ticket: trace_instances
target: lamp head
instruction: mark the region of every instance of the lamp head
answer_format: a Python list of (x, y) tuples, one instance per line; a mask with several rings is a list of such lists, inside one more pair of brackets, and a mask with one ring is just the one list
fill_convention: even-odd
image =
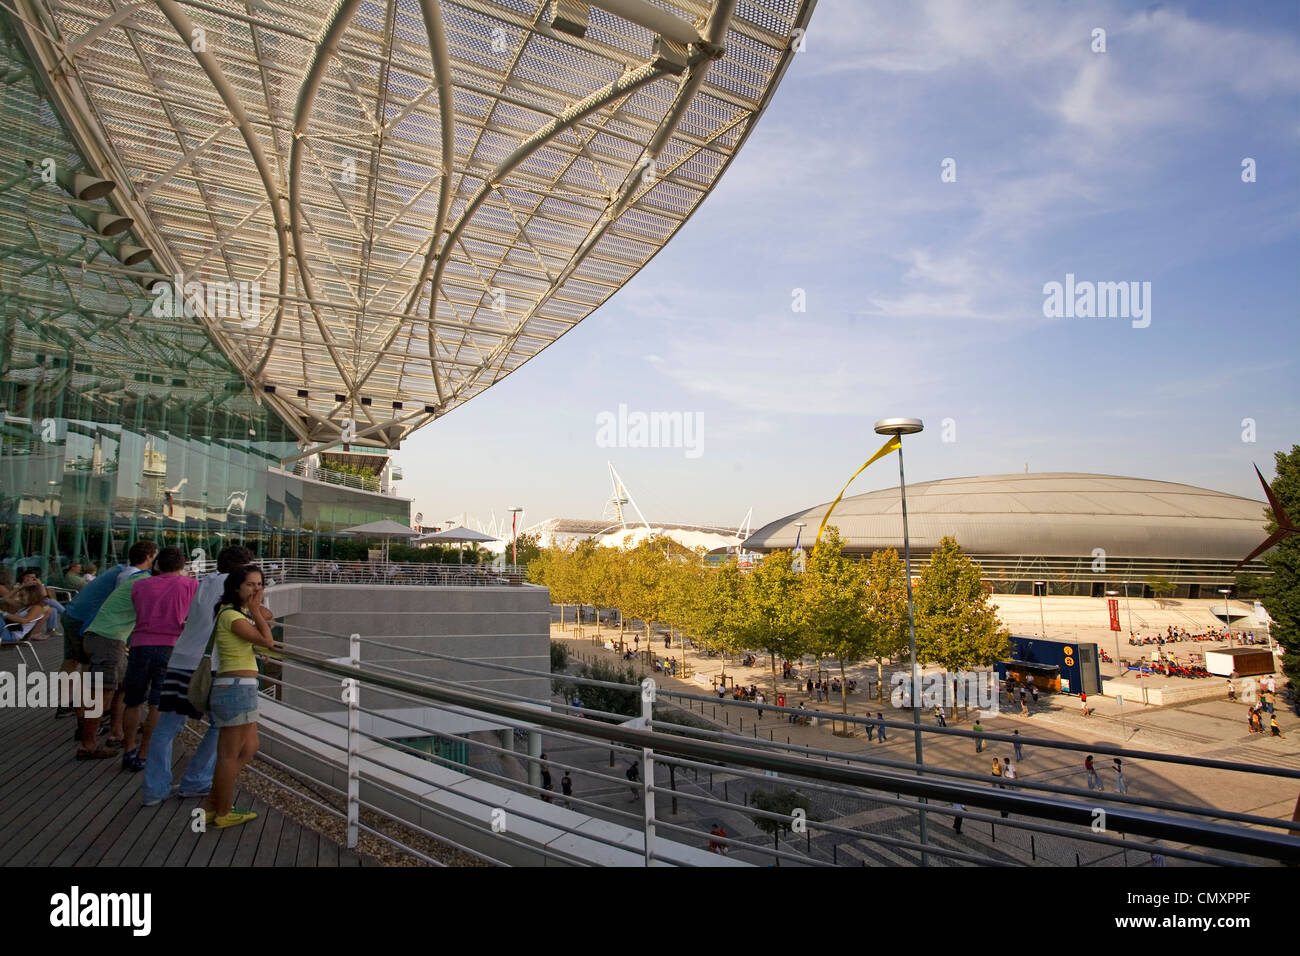
[(890, 418), (877, 421), (874, 427), (875, 432), (879, 434), (900, 436), (906, 434), (913, 434), (921, 432), (924, 426), (920, 419), (912, 418)]

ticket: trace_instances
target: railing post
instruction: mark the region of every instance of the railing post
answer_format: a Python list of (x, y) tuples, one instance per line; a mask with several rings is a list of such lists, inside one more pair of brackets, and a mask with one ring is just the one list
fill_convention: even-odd
[[(359, 717), (359, 699), (360, 681), (355, 678), (349, 678), (348, 710), (347, 765), (347, 849), (357, 848), (359, 834)], [(352, 633), (349, 638), (351, 663), (355, 667), (360, 667), (360, 633)]]
[[(653, 791), (654, 779), (654, 752), (649, 746), (642, 750), (644, 810), (644, 866), (652, 866), (655, 832), (655, 796)], [(652, 679), (647, 678), (641, 684), (641, 714), (647, 732), (653, 729), (652, 720), (655, 684)]]

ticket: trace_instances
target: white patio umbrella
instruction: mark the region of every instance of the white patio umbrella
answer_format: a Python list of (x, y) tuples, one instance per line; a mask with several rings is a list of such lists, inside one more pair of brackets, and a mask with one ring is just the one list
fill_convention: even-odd
[(387, 564), (389, 540), (393, 538), (410, 539), (417, 536), (418, 532), (407, 526), (402, 525), (390, 519), (386, 519), (379, 521), (373, 522), (344, 529), (341, 533), (365, 537), (375, 537), (382, 538), (384, 542), (384, 560)]
[(420, 542), (430, 541), (449, 542), (465, 542), (478, 543), (499, 541), (499, 539), (478, 531), (465, 527), (458, 527), (424, 535), (417, 539)]

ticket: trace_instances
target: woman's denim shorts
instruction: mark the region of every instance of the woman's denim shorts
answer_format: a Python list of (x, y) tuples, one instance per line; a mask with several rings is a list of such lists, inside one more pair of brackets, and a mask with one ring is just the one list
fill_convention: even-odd
[(213, 723), (218, 727), (230, 727), (257, 723), (259, 695), (256, 678), (233, 678), (240, 683), (230, 684), (224, 682), (228, 679), (219, 677), (214, 679), (210, 696), (210, 710)]

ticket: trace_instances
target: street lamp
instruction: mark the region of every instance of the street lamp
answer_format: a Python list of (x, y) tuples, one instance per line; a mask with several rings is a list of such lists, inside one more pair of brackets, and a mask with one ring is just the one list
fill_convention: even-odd
[(1046, 581), (1035, 581), (1034, 584), (1035, 593), (1039, 596), (1040, 610), (1040, 622), (1042, 638), (1046, 640), (1045, 617), (1043, 607), (1043, 596), (1045, 592), (1046, 585)]
[(800, 545), (802, 529), (806, 526), (806, 522), (796, 521), (794, 524), (797, 529), (796, 540), (794, 547), (796, 551), (799, 549)]
[(508, 509), (512, 514), (512, 565), (517, 566), (517, 515), (525, 509), (516, 506)]
[[(1120, 647), (1118, 639), (1119, 633), (1116, 629), (1114, 634), (1116, 650), (1115, 661), (1114, 661), (1117, 671), (1117, 679), (1123, 672), (1119, 670), (1120, 652)], [(1105, 593), (1107, 597), (1114, 597), (1118, 596), (1119, 592), (1114, 590), (1107, 590)]]
[(1222, 588), (1217, 591), (1224, 596), (1224, 612), (1225, 632), (1227, 636), (1228, 646), (1232, 647), (1232, 638), (1230, 628), (1230, 621), (1228, 599), (1231, 593), (1231, 588)]
[[(923, 775), (923, 746), (920, 725), (919, 692), (920, 683), (919, 664), (917, 660), (910, 558), (910, 544), (907, 515), (904, 467), (901, 439), (903, 435), (917, 434), (923, 430), (923, 423), (920, 419), (908, 418), (892, 418), (878, 421), (873, 428), (877, 434), (895, 436), (899, 441), (900, 488), (903, 528), (906, 586), (909, 626), (909, 642), (911, 661), (911, 691), (910, 695), (914, 728), (915, 756), (918, 776)], [(919, 812), (919, 834), (922, 847), (921, 866), (928, 866), (928, 855), (924, 848), (927, 843), (927, 812), (923, 809)], [(926, 798), (920, 798), (923, 806)]]
[(1134, 637), (1131, 614), (1131, 605), (1129, 601), (1128, 587), (1129, 583), (1126, 579), (1123, 583), (1127, 618), (1130, 631), (1130, 637)]

